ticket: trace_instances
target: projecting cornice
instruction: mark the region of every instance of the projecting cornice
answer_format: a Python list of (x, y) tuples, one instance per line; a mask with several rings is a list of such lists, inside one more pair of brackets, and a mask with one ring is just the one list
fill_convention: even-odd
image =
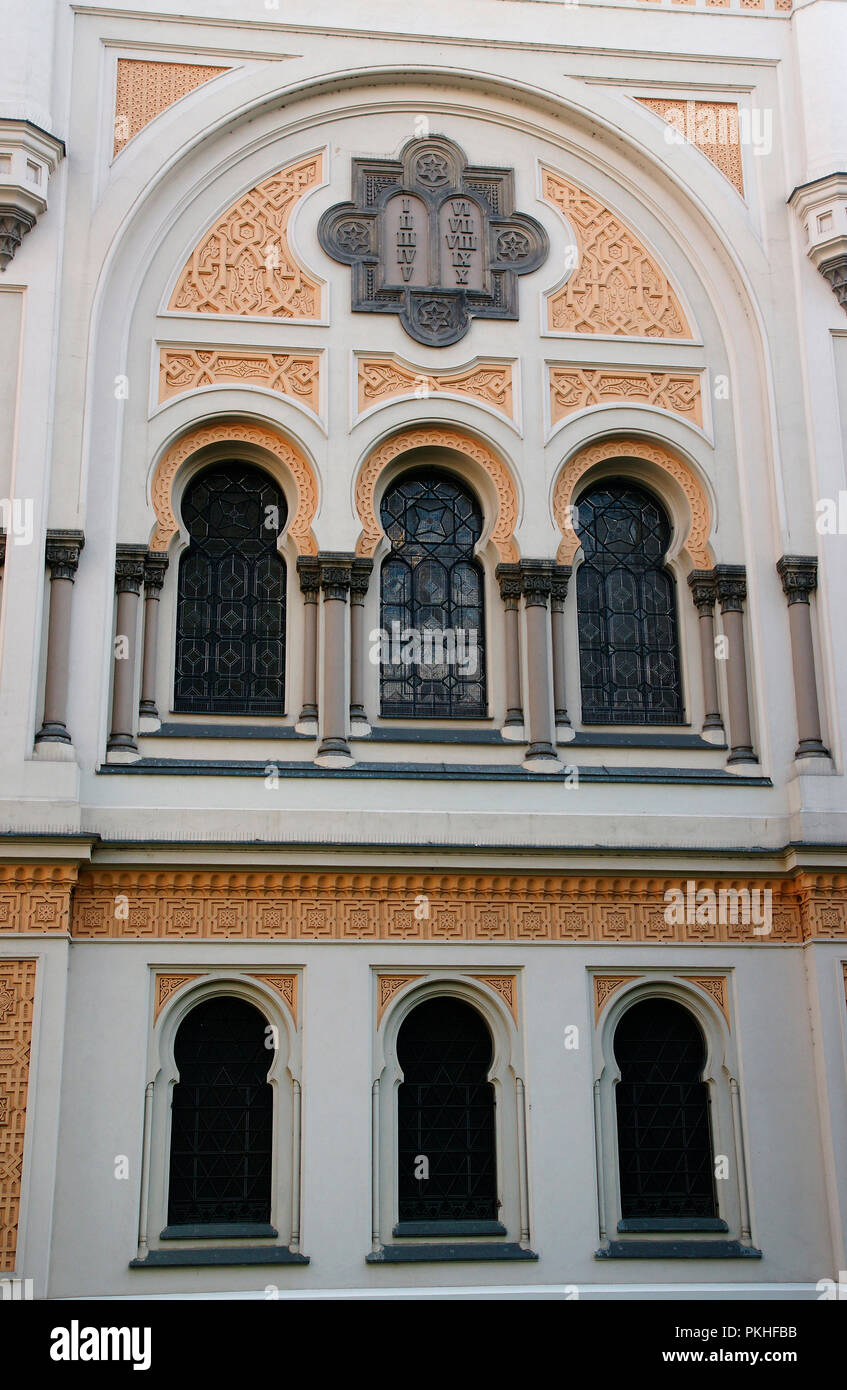
[(847, 313), (847, 172), (838, 172), (796, 187), (788, 200), (803, 224), (806, 235), (806, 251), (813, 264), (828, 281), (839, 302)]
[(23, 238), (35, 225), (38, 218), (48, 208), (47, 193), (49, 178), (66, 152), (62, 140), (27, 120), (0, 118), (0, 270), (4, 271), (14, 256)]

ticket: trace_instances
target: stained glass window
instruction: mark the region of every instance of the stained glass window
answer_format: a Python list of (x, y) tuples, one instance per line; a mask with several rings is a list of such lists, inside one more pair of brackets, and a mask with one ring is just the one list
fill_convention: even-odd
[(266, 1047), (267, 1024), (262, 1014), (246, 1001), (226, 995), (202, 1002), (190, 1011), (178, 1028), (174, 1052), (180, 1081), (173, 1088), (168, 1221), (171, 1225), (270, 1221), (272, 1158), (272, 1090), (266, 1079), (274, 1053)]
[(381, 619), (384, 647), (381, 669), (381, 714), (390, 717), (483, 717), (486, 713), (483, 574), (472, 553), (483, 526), (481, 510), (472, 494), (450, 476), (433, 472), (406, 475), (388, 490), (381, 505), (381, 521), (392, 548), (381, 571)]
[(286, 568), (277, 550), (277, 538), (286, 521), (286, 507), (282, 492), (263, 471), (234, 461), (213, 466), (188, 485), (182, 504), (182, 516), (191, 541), (179, 564), (174, 704), (175, 711), (201, 713), (284, 713), (284, 687)]
[(620, 1072), (616, 1095), (622, 1217), (627, 1218), (716, 1217), (708, 1086), (701, 1080), (705, 1059), (704, 1039), (692, 1014), (673, 1000), (653, 998), (636, 1003), (627, 1010), (616, 1027), (614, 1049)]
[(493, 1086), (486, 1080), (492, 1059), (492, 1039), (482, 1016), (466, 1002), (446, 996), (423, 1001), (405, 1019), (398, 1034), (397, 1052), (404, 1079), (398, 1092), (399, 1221), (497, 1220), (497, 1197)]
[(674, 579), (663, 563), (671, 538), (670, 522), (661, 504), (648, 492), (627, 482), (613, 481), (595, 485), (578, 500), (576, 525), (584, 558), (577, 572), (577, 600), (583, 723), (590, 724), (677, 724), (684, 721)]

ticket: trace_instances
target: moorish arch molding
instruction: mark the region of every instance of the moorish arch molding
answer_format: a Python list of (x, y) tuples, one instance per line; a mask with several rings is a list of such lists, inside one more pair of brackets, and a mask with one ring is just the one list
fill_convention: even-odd
[(201, 237), (179, 275), (168, 304), (171, 312), (232, 315), (313, 321), (322, 317), (323, 281), (308, 274), (298, 262), (288, 240), (288, 225), (295, 209), (304, 196), (324, 183), (324, 151), (319, 151), (291, 163), (243, 194)]
[(453, 450), (472, 460), (487, 474), (495, 488), (498, 501), (497, 515), (490, 536), (496, 548), (501, 563), (515, 563), (518, 558), (518, 548), (514, 536), (519, 510), (518, 493), (514, 482), (504, 463), (487, 445), (460, 429), (445, 429), (420, 426), (402, 430), (375, 448), (365, 459), (359, 471), (355, 487), (355, 505), (362, 524), (362, 531), (356, 546), (356, 555), (373, 558), (383, 533), (375, 503), (376, 486), (383, 471), (401, 455), (420, 448), (441, 448)]
[(710, 507), (703, 487), (691, 468), (664, 446), (630, 438), (607, 439), (583, 448), (567, 462), (557, 478), (553, 492), (553, 512), (555, 521), (562, 533), (562, 540), (556, 553), (559, 565), (571, 565), (580, 545), (579, 537), (572, 523), (572, 507), (579, 484), (586, 473), (596, 465), (611, 460), (621, 459), (623, 466), (627, 459), (643, 460), (653, 464), (671, 477), (683, 491), (688, 505), (689, 528), (682, 548), (696, 570), (712, 570), (714, 562), (709, 544), (711, 525)]
[(541, 198), (559, 212), (573, 231), (578, 252), (576, 265), (566, 282), (546, 296), (548, 330), (557, 333), (614, 335), (671, 339), (690, 339), (693, 335), (679, 296), (657, 258), (618, 213), (555, 170), (541, 166)]
[(312, 526), (318, 507), (319, 496), (316, 474), (304, 454), (280, 435), (265, 427), (247, 422), (235, 421), (197, 427), (182, 436), (165, 451), (156, 466), (151, 485), (151, 498), (156, 517), (156, 524), (149, 546), (151, 552), (166, 552), (179, 529), (173, 502), (173, 485), (180, 467), (191, 457), (206, 446), (226, 442), (254, 445), (272, 455), (285, 466), (295, 483), (297, 494), (297, 504), (287, 531), (299, 555), (317, 555), (318, 549)]

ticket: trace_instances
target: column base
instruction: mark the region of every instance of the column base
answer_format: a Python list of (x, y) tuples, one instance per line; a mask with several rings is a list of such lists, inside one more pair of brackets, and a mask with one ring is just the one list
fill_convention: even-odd
[(556, 730), (556, 737), (557, 743), (569, 743), (574, 741), (576, 737), (576, 730), (569, 724), (564, 725), (557, 725)]
[(60, 722), (45, 722), (35, 736), (35, 744), (48, 743), (58, 743), (71, 744), (71, 737), (65, 724)]
[(526, 742), (526, 732), (523, 723), (507, 723), (500, 729), (501, 737), (505, 740), (513, 742), (522, 743)]
[(351, 715), (351, 735), (360, 738), (367, 737), (371, 732), (371, 727), (364, 719), (356, 718)]
[(302, 718), (296, 721), (294, 727), (296, 732), (314, 738), (318, 736), (318, 726), (317, 719), (309, 719), (303, 720)]
[(748, 746), (740, 746), (732, 749), (727, 760), (727, 767), (738, 767), (742, 768), (747, 765), (758, 765), (759, 761), (752, 748)]
[(550, 744), (533, 744), (528, 749), (522, 764), (525, 770), (538, 773), (554, 773), (559, 771), (563, 768), (563, 764), (555, 753)]
[(323, 739), (319, 747), (314, 761), (320, 766), (330, 768), (344, 768), (352, 766), (355, 761), (345, 740), (338, 737), (329, 737)]
[(106, 764), (130, 764), (141, 760), (142, 756), (137, 748), (132, 748), (121, 747), (107, 749), (105, 760)]
[(799, 744), (794, 754), (795, 759), (800, 759), (806, 757), (830, 757), (830, 752), (819, 739), (803, 739)]
[(33, 759), (40, 761), (67, 762), (76, 762), (76, 752), (70, 740), (64, 741), (43, 740), (35, 743), (33, 751)]
[(159, 731), (161, 727), (161, 721), (157, 715), (142, 713), (139, 716), (139, 733), (154, 733)]
[(819, 776), (832, 775), (834, 771), (831, 755), (825, 754), (815, 754), (803, 755), (798, 752), (795, 756), (794, 765), (794, 776)]
[(701, 730), (701, 738), (708, 743), (715, 745), (724, 745), (726, 742), (726, 734), (723, 725), (719, 724), (712, 724), (704, 723)]

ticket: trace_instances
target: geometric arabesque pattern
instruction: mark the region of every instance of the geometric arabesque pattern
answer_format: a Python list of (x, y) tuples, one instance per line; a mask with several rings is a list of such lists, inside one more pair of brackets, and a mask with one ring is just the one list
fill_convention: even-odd
[(276, 544), (287, 518), (284, 496), (269, 476), (256, 468), (230, 461), (207, 469), (189, 484), (181, 507), (190, 542), (179, 563), (174, 705), (176, 711), (198, 713), (283, 713), (284, 696), (286, 568)]
[(583, 722), (589, 724), (677, 724), (683, 721), (683, 712), (674, 579), (662, 565), (671, 537), (669, 520), (659, 502), (648, 493), (625, 482), (614, 481), (597, 484), (579, 498), (576, 525), (585, 558), (577, 573), (577, 599)]
[(173, 1052), (180, 1079), (173, 1088), (168, 1219), (170, 1225), (269, 1221), (271, 1199), (273, 1106), (272, 1089), (266, 1079), (274, 1054), (267, 1044), (270, 1036), (265, 1018), (254, 1006), (236, 997), (222, 996), (201, 1002), (190, 1011), (179, 1027)]
[(615, 1031), (614, 1050), (620, 1073), (616, 1095), (622, 1217), (627, 1218), (709, 1218), (717, 1216), (710, 1128), (708, 1086), (701, 1080), (705, 1057), (703, 1038), (691, 1013), (673, 1000), (652, 998), (634, 1004), (622, 1017)]
[(36, 969), (35, 960), (6, 959), (0, 962), (0, 1271), (9, 1272), (15, 1269), (24, 1153)]
[(487, 1078), (492, 1058), (492, 1040), (481, 1014), (462, 1000), (442, 995), (422, 1002), (405, 1018), (397, 1037), (397, 1057), (404, 1076), (398, 1094), (399, 1221), (495, 1220), (497, 1216), (496, 1152), (494, 1124), (494, 1090)]

